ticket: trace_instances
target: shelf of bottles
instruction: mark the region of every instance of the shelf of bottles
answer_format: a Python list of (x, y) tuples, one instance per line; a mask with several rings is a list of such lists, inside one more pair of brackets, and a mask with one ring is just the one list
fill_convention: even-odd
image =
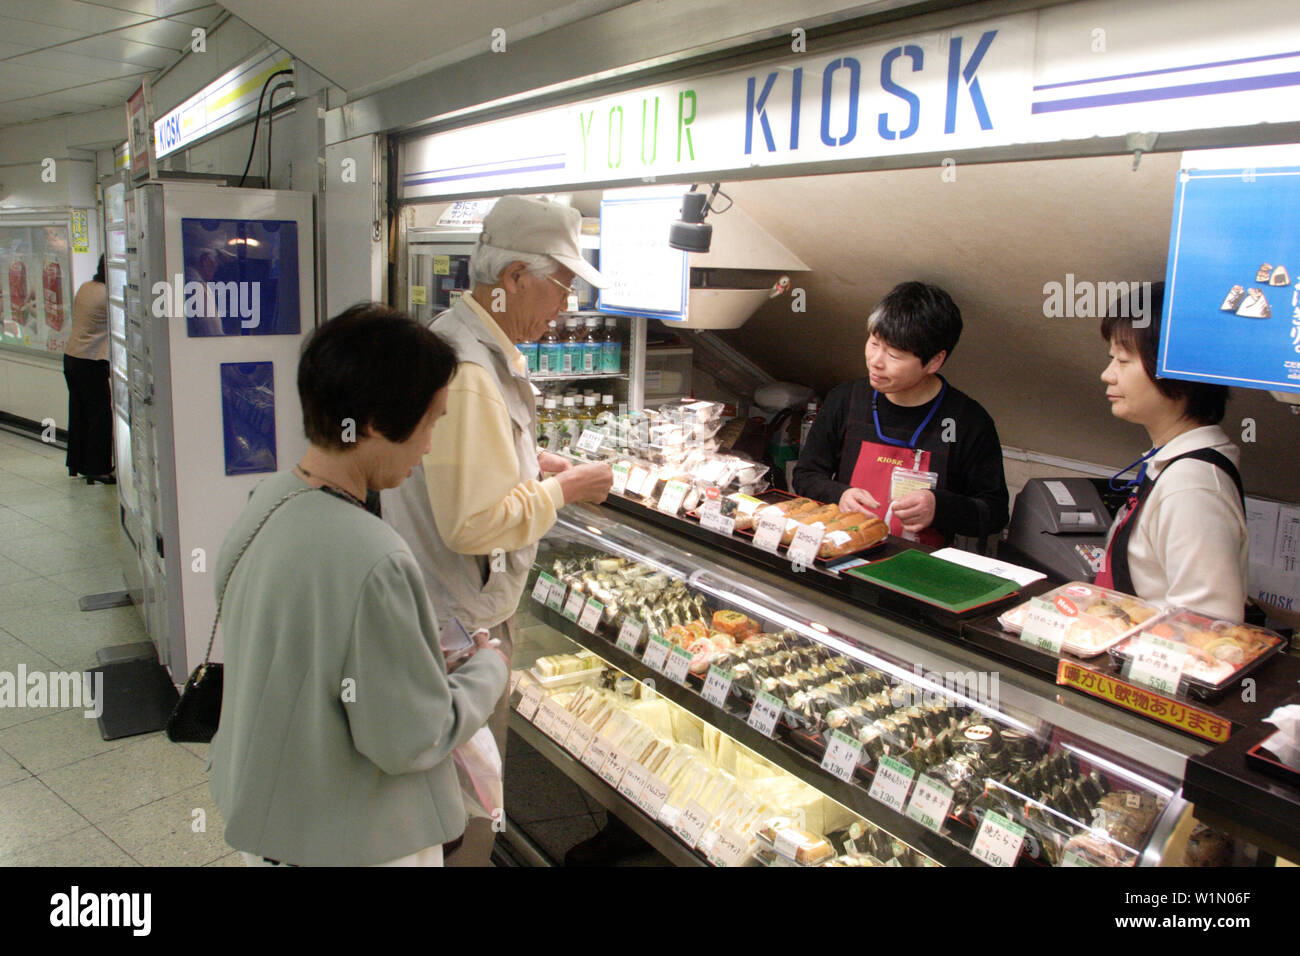
[(528, 361), (532, 379), (538, 390), (538, 442), (540, 447), (553, 451), (571, 452), (582, 431), (600, 420), (626, 411), (629, 395), (630, 351), (618, 318), (591, 311), (569, 311), (561, 314), (539, 341), (518, 346)]

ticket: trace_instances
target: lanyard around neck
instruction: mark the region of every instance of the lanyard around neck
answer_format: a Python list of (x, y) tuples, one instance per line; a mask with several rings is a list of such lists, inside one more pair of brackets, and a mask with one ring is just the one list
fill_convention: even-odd
[[(1108, 482), (1110, 488), (1116, 492), (1139, 487), (1144, 479), (1146, 474), (1149, 459), (1159, 452), (1163, 446), (1159, 446), (1149, 451), (1111, 477)], [(1140, 466), (1136, 477), (1121, 485), (1116, 484), (1116, 480), (1137, 466)]]
[(873, 390), (872, 400), (871, 404), (873, 421), (878, 438), (887, 444), (898, 447), (915, 448), (920, 437), (932, 420), (946, 393), (947, 383), (943, 381), (941, 390), (933, 401), (933, 405), (928, 413), (912, 435), (910, 441), (901, 441), (887, 437), (882, 430), (878, 413), (878, 392)]

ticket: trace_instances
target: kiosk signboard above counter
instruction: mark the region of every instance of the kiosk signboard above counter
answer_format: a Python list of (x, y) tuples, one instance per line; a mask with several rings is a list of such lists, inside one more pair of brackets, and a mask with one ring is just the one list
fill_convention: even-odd
[(1158, 376), (1249, 388), (1300, 393), (1300, 167), (1180, 171), (1177, 185), (1167, 267), (1165, 313), (1161, 331)]

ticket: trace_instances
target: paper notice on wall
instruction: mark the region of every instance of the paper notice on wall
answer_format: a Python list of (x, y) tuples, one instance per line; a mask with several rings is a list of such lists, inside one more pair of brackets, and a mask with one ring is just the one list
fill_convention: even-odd
[(1300, 506), (1292, 505), (1282, 505), (1279, 509), (1276, 538), (1272, 564), (1274, 568), (1291, 573), (1296, 573), (1298, 569), (1297, 560), (1300, 555)]
[(1271, 565), (1275, 548), (1280, 506), (1279, 502), (1269, 501), (1248, 497), (1244, 499), (1250, 546), (1250, 560), (1251, 564)]

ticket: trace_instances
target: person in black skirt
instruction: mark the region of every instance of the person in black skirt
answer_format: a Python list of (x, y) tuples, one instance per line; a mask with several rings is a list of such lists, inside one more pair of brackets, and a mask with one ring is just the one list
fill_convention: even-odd
[(69, 393), (67, 468), (71, 476), (84, 475), (88, 484), (101, 483), (114, 484), (112, 453), (112, 428), (108, 339), (107, 294), (105, 280), (105, 259), (101, 255), (95, 276), (79, 288), (74, 299), (72, 328), (64, 350), (64, 373)]

